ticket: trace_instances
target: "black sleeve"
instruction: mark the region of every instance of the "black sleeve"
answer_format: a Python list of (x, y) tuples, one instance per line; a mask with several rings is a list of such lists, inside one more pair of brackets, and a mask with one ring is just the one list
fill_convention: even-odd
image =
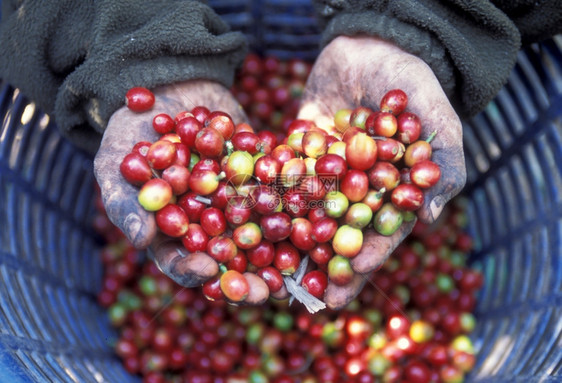
[(84, 141), (98, 140), (112, 113), (123, 104), (126, 91), (134, 86), (152, 87), (190, 79), (203, 78), (220, 82), (227, 86), (232, 83), (235, 69), (242, 61), (247, 51), (246, 38), (240, 33), (231, 31), (212, 9), (198, 1), (179, 0), (2, 0), (2, 22), (0, 26), (0, 77), (19, 89), (53, 117), (64, 134), (82, 146), (87, 146)]
[(459, 114), (464, 117), (478, 113), (492, 99), (506, 82), (522, 43), (529, 43), (562, 32), (562, 5), (560, 0), (541, 1), (515, 0), (479, 1), (449, 0), (402, 0), (398, 1), (370, 0), (314, 0), (315, 6), (320, 19), (325, 28), (322, 42), (323, 46), (339, 35), (352, 35), (366, 34), (392, 41), (405, 50), (421, 58), (431, 67)]
[(495, 0), (491, 1), (510, 18), (519, 31), (523, 45), (525, 45), (540, 41), (562, 32), (562, 0), (556, 0), (539, 1), (529, 0)]

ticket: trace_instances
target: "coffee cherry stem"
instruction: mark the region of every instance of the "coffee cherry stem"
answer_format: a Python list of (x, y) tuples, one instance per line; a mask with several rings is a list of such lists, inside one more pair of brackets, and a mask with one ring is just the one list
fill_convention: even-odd
[(226, 140), (228, 141), (225, 141), (225, 147), (227, 152), (227, 156), (230, 156), (234, 151), (234, 147), (231, 141), (230, 140)]
[(203, 196), (197, 195), (193, 198), (197, 201), (207, 205), (211, 205), (212, 202), (210, 198), (205, 197)]
[(437, 131), (433, 131), (425, 141), (428, 143), (430, 143), (435, 137), (437, 133)]
[(389, 138), (388, 137), (377, 135), (373, 135), (375, 136), (370, 136), (372, 139), (377, 140), (385, 141)]
[(223, 274), (227, 271), (229, 270), (227, 269), (226, 265), (221, 263), (220, 265), (219, 263), (219, 274)]
[(161, 178), (161, 176), (155, 169), (151, 168), (151, 171), (154, 177), (157, 178)]

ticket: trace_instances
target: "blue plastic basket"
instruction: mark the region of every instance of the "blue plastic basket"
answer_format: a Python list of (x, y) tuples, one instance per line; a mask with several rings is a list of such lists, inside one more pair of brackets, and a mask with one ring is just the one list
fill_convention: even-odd
[(317, 55), (319, 50), (320, 30), (317, 24), (313, 7), (310, 1), (286, 0), (209, 0), (208, 4), (214, 8), (233, 29), (244, 32), (248, 38), (251, 50), (264, 56), (271, 55), (282, 59), (299, 58), (312, 61)]
[[(469, 199), (470, 229), (477, 242), (472, 264), (484, 271), (485, 285), (478, 298), (478, 326), (472, 335), (478, 354), (477, 365), (468, 380), (476, 382), (561, 382), (562, 375), (562, 42), (553, 39), (522, 52), (507, 85), (483, 113), (465, 124), (465, 145), (469, 183), (463, 192)], [(0, 91), (1, 130), (0, 141), (0, 382), (131, 382), (139, 380), (126, 373), (110, 346), (116, 335), (108, 321), (106, 312), (97, 305), (95, 296), (101, 285), (102, 269), (99, 254), (102, 244), (88, 223), (95, 213), (92, 158), (62, 139), (53, 123), (13, 88), (3, 85)], [(311, 17), (309, 2), (275, 1), (254, 2), (229, 0), (210, 2), (234, 27), (247, 33), (255, 50), (283, 58), (295, 57), (312, 58), (317, 54), (318, 31)]]

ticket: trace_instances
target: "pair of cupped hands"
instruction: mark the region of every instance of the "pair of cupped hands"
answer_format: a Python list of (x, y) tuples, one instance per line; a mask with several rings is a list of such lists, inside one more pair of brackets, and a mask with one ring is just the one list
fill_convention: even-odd
[[(422, 123), (422, 138), (433, 132), (437, 133), (432, 143), (433, 159), (441, 168), (442, 176), (438, 184), (426, 191), (424, 205), (416, 213), (421, 222), (430, 223), (437, 218), (446, 203), (464, 187), (466, 176), (462, 144), (462, 128), (460, 120), (431, 69), (419, 58), (406, 52), (389, 42), (371, 37), (342, 37), (335, 39), (324, 48), (317, 59), (307, 82), (298, 118), (311, 120), (321, 127), (332, 121), (336, 111), (342, 108), (354, 108), (361, 105), (377, 110), (381, 97), (390, 89), (401, 88), (409, 97), (408, 110), (418, 115)], [(152, 116), (162, 112), (172, 115), (199, 105), (229, 113), (237, 124), (247, 120), (241, 107), (228, 89), (218, 83), (204, 80), (193, 80), (153, 89), (156, 101), (151, 113), (133, 113), (124, 105), (113, 114), (108, 124), (94, 162), (95, 175), (100, 186), (106, 212), (113, 223), (121, 229), (135, 248), (147, 249), (160, 270), (182, 286), (195, 288), (218, 273), (218, 263), (205, 253), (188, 253), (179, 240), (165, 236), (157, 231), (154, 213), (145, 211), (137, 201), (138, 189), (126, 182), (120, 174), (119, 166), (122, 159), (138, 141), (155, 141), (158, 137), (152, 127)], [(376, 283), (376, 279), (369, 279), (371, 272), (379, 267), (410, 232), (415, 222), (404, 223), (392, 236), (383, 236), (370, 229), (365, 232), (362, 250), (351, 262), (356, 275), (348, 285), (339, 286), (329, 283), (324, 298), (327, 307), (339, 310), (356, 297), (366, 283)], [(249, 283), (254, 292), (244, 303), (251, 305), (260, 304), (266, 299), (268, 291), (252, 278)], [(282, 293), (276, 297), (284, 298)]]

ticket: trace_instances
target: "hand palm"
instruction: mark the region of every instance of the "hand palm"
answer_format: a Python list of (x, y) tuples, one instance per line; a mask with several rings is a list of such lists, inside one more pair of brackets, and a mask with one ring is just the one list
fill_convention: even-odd
[[(391, 89), (399, 88), (406, 92), (409, 98), (407, 110), (417, 114), (422, 122), (422, 138), (433, 132), (438, 132), (432, 142), (433, 160), (443, 169), (440, 182), (425, 193), (425, 202), (417, 215), (423, 222), (430, 222), (437, 218), (445, 203), (458, 193), (464, 185), (466, 177), (462, 147), (462, 127), (459, 119), (430, 68), (420, 59), (387, 42), (369, 37), (338, 37), (323, 49), (308, 80), (298, 118), (314, 120), (321, 127), (330, 125), (337, 110), (343, 108), (354, 108), (360, 105), (377, 110), (382, 96)], [(379, 267), (411, 230), (414, 222), (403, 225), (394, 235), (386, 237), (376, 233), (371, 229), (366, 232), (362, 252), (352, 260), (353, 269), (357, 273), (353, 281), (348, 285), (341, 287), (330, 284), (325, 297), (326, 303), (333, 308), (342, 308), (359, 293), (368, 279), (367, 274)]]
[[(188, 254), (179, 240), (164, 236), (157, 229), (154, 214), (143, 209), (137, 201), (138, 188), (130, 184), (120, 175), (119, 166), (123, 158), (137, 142), (144, 141), (155, 142), (160, 136), (152, 129), (152, 117), (159, 113), (166, 113), (173, 117), (178, 113), (202, 104), (211, 110), (219, 110), (229, 113), (235, 122), (244, 122), (246, 118), (240, 106), (229, 91), (219, 84), (205, 81), (191, 81), (154, 89), (156, 100), (154, 107), (148, 113), (135, 113), (123, 107), (114, 113), (108, 124), (94, 162), (95, 175), (101, 188), (102, 196), (108, 216), (125, 234), (136, 248), (149, 248), (155, 262), (162, 271), (181, 285), (188, 287), (195, 287), (218, 273), (218, 263), (205, 253)], [(254, 294), (252, 304), (260, 303), (266, 298), (259, 294)], [(253, 290), (263, 292), (263, 286), (258, 286)]]

